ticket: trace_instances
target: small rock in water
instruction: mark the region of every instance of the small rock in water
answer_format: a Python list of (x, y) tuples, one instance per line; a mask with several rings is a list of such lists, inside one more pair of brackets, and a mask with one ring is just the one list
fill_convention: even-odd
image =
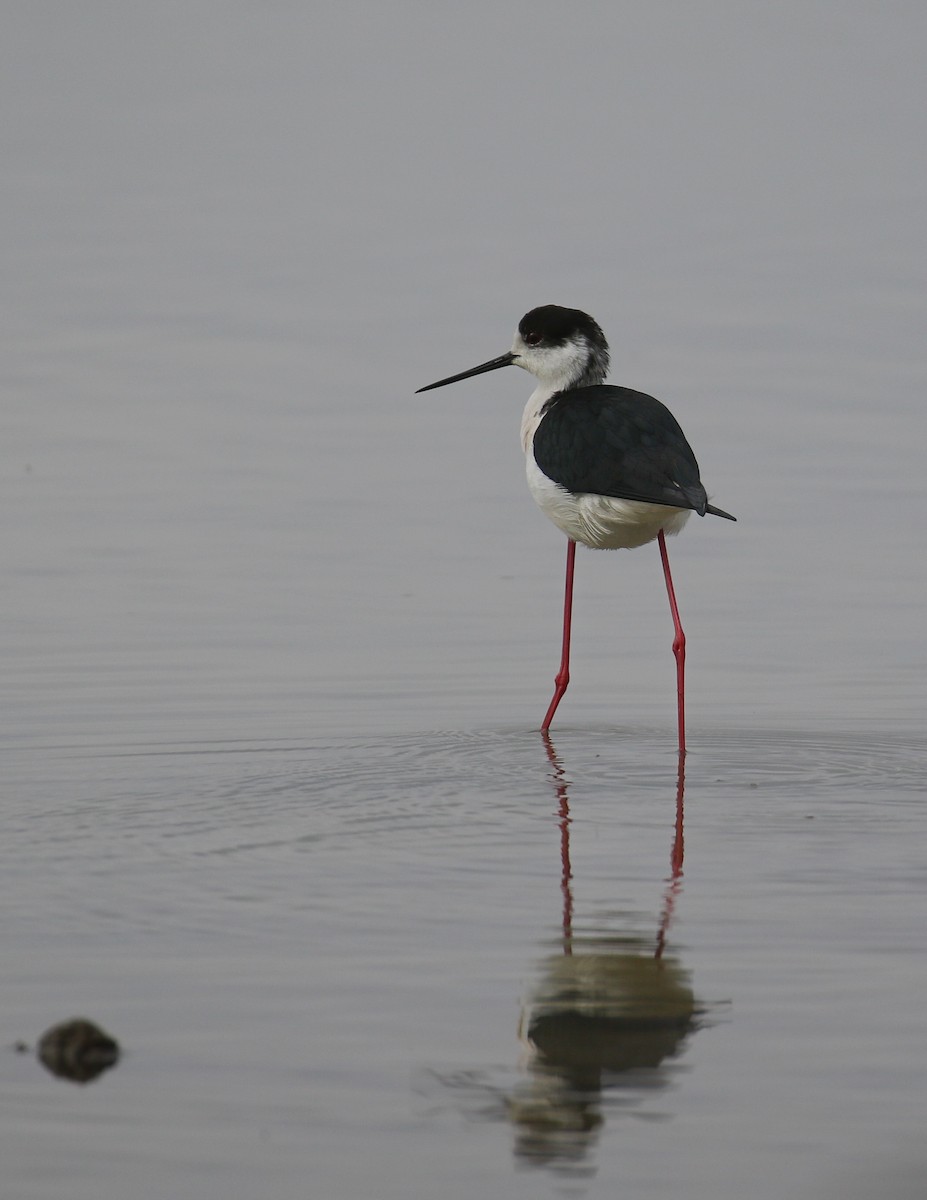
[(117, 1062), (120, 1052), (118, 1042), (92, 1022), (84, 1018), (75, 1018), (52, 1027), (43, 1034), (38, 1044), (37, 1053), (41, 1062), (54, 1075), (83, 1083), (94, 1079)]

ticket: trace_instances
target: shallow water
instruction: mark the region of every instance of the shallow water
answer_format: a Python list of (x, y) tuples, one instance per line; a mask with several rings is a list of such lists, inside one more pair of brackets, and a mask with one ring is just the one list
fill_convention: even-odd
[[(32, 1200), (185, 1197), (677, 1196), (920, 1196), (922, 1190), (925, 772), (921, 450), (924, 431), (921, 12), (792, 5), (735, 21), (725, 5), (571, 15), (550, 6), (418, 15), (401, 27), (383, 11), (188, 6), (181, 20), (102, 4), (59, 9), (54, 27), (24, 7), (3, 39), (6, 207), (16, 305), (3, 329), (3, 426), (2, 818), (4, 1182), (9, 1194)], [(688, 642), (689, 755), (678, 777), (670, 626), (657, 550), (578, 556), (573, 680), (548, 743), (538, 733), (558, 655), (564, 543), (527, 498), (516, 432), (528, 381), (515, 370), (423, 397), (414, 388), (503, 351), (523, 310), (550, 301), (587, 306), (613, 337), (615, 380), (661, 395), (683, 421), (714, 499), (740, 522), (693, 521), (670, 549)], [(15, 1045), (76, 1014), (93, 1018), (121, 1042), (120, 1063), (90, 1083), (61, 1081)]]
[[(924, 743), (916, 738), (754, 733), (702, 735), (688, 760), (682, 799), (663, 731), (568, 730), (546, 745), (536, 732), (501, 730), (270, 742), (47, 748), (42, 769), (24, 755), (30, 802), (7, 813), (17, 853), (3, 874), (18, 973), (5, 985), (22, 1034), (70, 1006), (92, 1010), (123, 1038), (125, 1061), (85, 1091), (50, 1080), (31, 1059), (9, 1056), (5, 1072), (23, 1194), (56, 1194), (65, 1171), (68, 1195), (178, 1192), (288, 1195), (311, 1179), (312, 1194), (424, 1194), (439, 1181), (453, 1195), (503, 1179), (510, 1194), (532, 1194), (538, 1170), (567, 1186), (637, 1178), (644, 1189), (777, 1195), (784, 1186), (839, 1190), (838, 1171), (914, 1147), (921, 1123), (922, 928), (916, 900), (922, 879)], [(526, 1031), (543, 1016), (562, 1025), (546, 1055), (531, 1050)]]

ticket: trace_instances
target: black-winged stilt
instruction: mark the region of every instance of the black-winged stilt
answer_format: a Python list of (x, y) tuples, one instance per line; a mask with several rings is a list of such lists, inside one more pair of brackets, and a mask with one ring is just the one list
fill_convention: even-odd
[(532, 310), (521, 319), (510, 352), (418, 390), (423, 392), (513, 364), (536, 376), (538, 383), (525, 408), (521, 428), (530, 491), (541, 509), (568, 537), (561, 665), (555, 680), (555, 690), (541, 727), (546, 732), (568, 685), (573, 582), (576, 542), (595, 549), (633, 548), (658, 540), (675, 634), (673, 646), (677, 667), (679, 753), (685, 754), (685, 712), (684, 691), (685, 637), (679, 617), (664, 536), (679, 533), (692, 511), (735, 520), (733, 516), (709, 504), (694, 455), (677, 421), (661, 402), (644, 393), (603, 383), (609, 364), (608, 344), (598, 324), (583, 311), (547, 304)]

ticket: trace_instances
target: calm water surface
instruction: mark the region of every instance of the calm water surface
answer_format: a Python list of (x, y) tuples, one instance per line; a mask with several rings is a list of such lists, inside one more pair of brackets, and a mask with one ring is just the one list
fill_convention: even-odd
[[(5, 234), (13, 305), (3, 328), (2, 829), (3, 1194), (26, 1200), (492, 1196), (911, 1197), (923, 1195), (925, 907), (923, 528), (924, 316), (922, 12), (796, 4), (753, 16), (719, 4), (573, 16), (545, 4), (442, 12), (193, 5), (170, 17), (101, 3), (11, 15), (3, 41)], [(613, 339), (615, 379), (664, 397), (688, 431), (711, 494), (739, 523), (693, 521), (671, 551), (689, 645), (690, 756), (677, 773), (670, 627), (657, 550), (579, 556), (573, 681), (549, 743), (537, 732), (558, 658), (563, 542), (527, 498), (516, 431), (530, 382), (515, 370), (426, 397), (414, 388), (505, 350), (520, 314), (546, 301), (588, 307)], [(15, 1046), (76, 1014), (98, 1020), (124, 1047), (119, 1065), (89, 1084), (58, 1079)]]

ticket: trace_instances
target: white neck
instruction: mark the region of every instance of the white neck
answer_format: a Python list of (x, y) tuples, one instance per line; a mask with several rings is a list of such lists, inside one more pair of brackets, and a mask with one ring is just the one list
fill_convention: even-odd
[(604, 343), (593, 347), (582, 337), (554, 347), (527, 347), (518, 333), (512, 346), (516, 364), (536, 376), (538, 383), (524, 410), (521, 429), (522, 443), (526, 454), (530, 454), (534, 435), (541, 419), (543, 407), (551, 397), (560, 392), (601, 383), (606, 375), (609, 362), (608, 348)]
[(523, 412), (521, 427), (521, 436), (524, 452), (530, 456), (532, 452), (534, 435), (541, 420), (542, 410), (549, 399), (559, 391), (564, 390), (560, 385), (540, 381), (529, 399)]

